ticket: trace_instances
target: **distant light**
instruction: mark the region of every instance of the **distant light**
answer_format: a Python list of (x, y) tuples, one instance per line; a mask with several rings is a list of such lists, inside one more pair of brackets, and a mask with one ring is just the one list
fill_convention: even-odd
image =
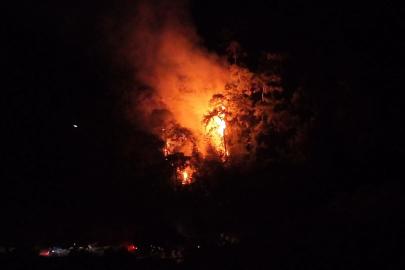
[(77, 125), (73, 125), (74, 128), (77, 128)]
[(42, 256), (49, 256), (49, 252), (50, 254), (49, 250), (44, 250), (40, 251), (39, 255)]
[(130, 245), (127, 249), (129, 250), (127, 251), (135, 251), (133, 250), (137, 249), (134, 245)]

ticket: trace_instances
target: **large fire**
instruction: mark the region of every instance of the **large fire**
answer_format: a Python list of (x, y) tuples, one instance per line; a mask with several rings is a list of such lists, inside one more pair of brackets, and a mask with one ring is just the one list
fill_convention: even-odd
[[(229, 155), (229, 153), (226, 148), (225, 134), (226, 128), (226, 123), (225, 119), (226, 113), (226, 107), (222, 105), (216, 109), (217, 115), (213, 116), (209, 122), (206, 127), (201, 130), (206, 137), (210, 138), (210, 144), (214, 146), (218, 152), (223, 157), (222, 160), (225, 161), (225, 157)], [(194, 171), (191, 166), (187, 166), (182, 170), (177, 169), (180, 176), (182, 185), (186, 185), (192, 183), (192, 176)], [(165, 154), (167, 150), (165, 147)]]
[[(202, 125), (203, 118), (211, 108), (209, 103), (214, 95), (223, 93), (230, 77), (229, 63), (226, 56), (221, 57), (203, 47), (202, 42), (195, 29), (189, 21), (188, 15), (176, 4), (171, 1), (165, 1), (156, 6), (145, 1), (139, 4), (133, 26), (133, 31), (127, 48), (130, 61), (136, 69), (136, 80), (153, 90), (153, 95), (143, 98), (136, 94), (132, 97), (137, 105), (137, 111), (133, 113), (135, 119), (140, 118), (140, 112), (144, 115), (146, 129), (153, 129), (166, 143), (163, 150), (166, 157), (180, 152), (190, 157), (195, 149), (203, 155), (213, 145), (222, 156), (227, 156), (226, 141), (227, 126), (225, 117), (226, 113), (225, 104), (217, 109), (218, 113), (207, 126)], [(188, 129), (192, 134), (193, 142), (189, 136), (175, 136), (169, 135), (169, 127), (161, 127), (155, 130), (150, 124), (153, 117), (153, 110), (168, 110), (180, 128)], [(176, 179), (182, 179), (182, 184), (192, 183), (193, 173), (192, 168), (178, 165), (172, 165), (176, 170)]]
[[(224, 162), (236, 162), (250, 153), (255, 155), (255, 147), (259, 147), (254, 137), (256, 133), (264, 134), (274, 125), (279, 125), (275, 119), (276, 115), (270, 117), (269, 113), (276, 108), (278, 100), (271, 101), (274, 91), (281, 92), (279, 84), (281, 79), (271, 71), (260, 74), (254, 74), (244, 67), (240, 66), (237, 60), (241, 52), (239, 46), (233, 42), (227, 50), (233, 55), (233, 61), (228, 63), (228, 56), (220, 56), (204, 47), (201, 39), (189, 19), (189, 15), (178, 1), (139, 1), (133, 21), (123, 31), (124, 37), (118, 36), (117, 41), (120, 45), (122, 40), (128, 40), (120, 51), (136, 74), (135, 83), (138, 87), (136, 91), (128, 91), (127, 100), (130, 108), (128, 112), (130, 120), (144, 130), (160, 137), (166, 144), (161, 149), (172, 169), (170, 173), (178, 184), (190, 184), (197, 175), (194, 170), (199, 166), (195, 164), (205, 156), (221, 157)], [(279, 61), (275, 55), (268, 55), (266, 60)], [(259, 95), (251, 95), (261, 92), (261, 101), (255, 100)], [(260, 147), (265, 146), (263, 141)]]
[[(167, 159), (176, 170), (175, 179), (180, 181), (182, 185), (186, 185), (192, 183), (194, 170), (189, 156), (186, 155), (187, 150), (193, 150), (190, 148), (190, 139), (183, 133), (187, 133), (183, 127), (177, 127), (177, 129), (173, 128), (170, 130), (162, 129), (163, 133), (162, 137), (165, 139), (165, 145), (162, 150)], [(225, 118), (226, 116), (226, 107), (222, 105), (217, 108), (214, 108), (212, 116), (207, 118), (203, 114), (201, 117), (201, 128), (200, 132), (204, 135), (206, 142), (213, 146), (222, 157), (223, 162), (229, 154), (226, 148), (225, 136), (227, 127)], [(205, 117), (206, 125), (203, 124)], [(180, 153), (180, 155), (175, 155)], [(207, 123), (207, 119), (209, 119)]]

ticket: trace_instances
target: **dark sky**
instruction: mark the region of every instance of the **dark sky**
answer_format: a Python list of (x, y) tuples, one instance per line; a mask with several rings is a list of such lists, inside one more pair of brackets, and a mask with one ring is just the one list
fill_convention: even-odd
[[(122, 141), (127, 138), (120, 103), (120, 93), (130, 72), (115, 64), (104, 26), (105, 20), (118, 19), (117, 14), (129, 15), (119, 9), (129, 5), (124, 1), (22, 1), (7, 7), (2, 39), (6, 46), (2, 51), (2, 130), (0, 211), (7, 222), (3, 225), (18, 232), (35, 219), (40, 232), (53, 217), (52, 225), (65, 222), (65, 218), (56, 212), (64, 208), (71, 217), (85, 217), (85, 210), (75, 215), (76, 209), (96, 198), (108, 196), (113, 184), (108, 182), (119, 170)], [(397, 159), (395, 150), (403, 147), (402, 108), (404, 101), (401, 89), (404, 84), (403, 73), (405, 23), (403, 11), (389, 1), (342, 2), (292, 1), (190, 1), (191, 16), (200, 35), (209, 49), (225, 54), (224, 43), (232, 39), (240, 42), (250, 56), (257, 57), (262, 50), (289, 54), (293, 60), (291, 89), (302, 83), (312, 87), (314, 93), (323, 93), (330, 83), (342, 80), (350, 82), (351, 88), (344, 100), (352, 100), (356, 105), (356, 115), (372, 115), (374, 122), (368, 125), (376, 128), (384, 148)], [(77, 204), (73, 198), (80, 198)]]

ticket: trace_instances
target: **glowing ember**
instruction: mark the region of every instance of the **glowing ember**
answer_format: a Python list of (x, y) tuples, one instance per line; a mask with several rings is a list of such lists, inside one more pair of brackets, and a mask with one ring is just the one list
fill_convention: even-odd
[(164, 154), (165, 156), (169, 155), (169, 151), (170, 143), (168, 142), (166, 142), (166, 145), (164, 149)]
[(194, 171), (191, 167), (187, 167), (183, 170), (177, 169), (179, 170), (177, 170), (180, 176), (182, 186), (183, 185), (187, 185), (192, 183), (192, 175)]

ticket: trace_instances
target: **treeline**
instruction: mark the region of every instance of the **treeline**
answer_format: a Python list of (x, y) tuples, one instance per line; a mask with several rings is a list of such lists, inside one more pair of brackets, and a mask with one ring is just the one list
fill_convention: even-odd
[[(404, 201), (402, 197), (403, 183), (396, 177), (401, 151), (391, 139), (396, 138), (402, 129), (394, 130), (394, 123), (386, 118), (392, 109), (379, 102), (381, 94), (376, 94), (376, 88), (365, 89), (362, 78), (344, 77), (338, 70), (335, 78), (322, 77), (323, 72), (311, 74), (304, 70), (298, 70), (293, 66), (298, 59), (268, 54), (264, 65), (256, 64), (258, 72), (252, 73), (233, 50), (230, 56), (233, 82), (228, 84), (224, 95), (215, 95), (211, 101), (212, 110), (206, 117), (205, 121), (223, 112), (224, 105), (227, 123), (226, 142), (230, 155), (225, 162), (215, 150), (196, 164), (195, 182), (189, 186), (179, 186), (167, 197), (170, 202), (164, 204), (162, 210), (166, 218), (182, 228), (177, 231), (196, 243), (206, 243), (239, 244), (262, 259), (267, 259), (282, 268), (286, 265), (297, 267), (301, 265), (322, 267), (336, 265), (375, 265), (393, 267), (401, 265), (404, 259), (400, 252), (403, 248), (404, 239), (401, 234)], [(279, 65), (281, 70), (273, 71)]]

